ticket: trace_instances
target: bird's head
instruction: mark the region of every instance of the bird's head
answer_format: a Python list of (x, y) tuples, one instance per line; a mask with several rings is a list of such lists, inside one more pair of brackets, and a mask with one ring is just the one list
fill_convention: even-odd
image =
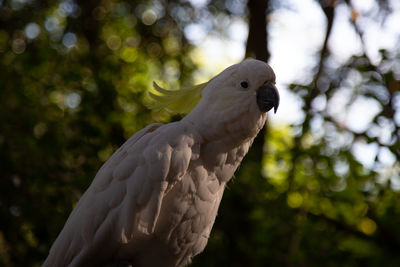
[(209, 81), (207, 85), (203, 90), (202, 94), (202, 98), (199, 105), (204, 104), (209, 108), (214, 107), (216, 112), (235, 109), (247, 109), (253, 106), (258, 108), (259, 112), (264, 113), (274, 108), (275, 114), (279, 105), (279, 94), (275, 86), (275, 75), (271, 67), (264, 62), (252, 59), (248, 59), (240, 63), (229, 67)]
[(231, 66), (227, 68), (209, 81), (195, 86), (179, 90), (167, 90), (160, 87), (155, 83), (153, 84), (157, 94), (149, 93), (155, 102), (152, 108), (158, 110), (165, 108), (171, 112), (184, 114), (190, 112), (197, 106), (207, 106), (207, 110), (213, 109), (215, 112), (238, 108), (246, 103), (256, 105), (262, 114), (274, 108), (275, 114), (279, 105), (279, 93), (275, 86), (275, 75), (271, 67), (264, 62), (253, 59), (247, 59), (242, 62)]
[(207, 82), (189, 88), (178, 90), (164, 90), (154, 83), (157, 94), (149, 94), (157, 101), (153, 108), (158, 109), (164, 108), (176, 113), (190, 113), (185, 119), (200, 123), (200, 119), (207, 122), (208, 127), (213, 121), (217, 125), (233, 125), (232, 122), (236, 125), (239, 120), (246, 120), (241, 123), (242, 127), (252, 129), (258, 131), (265, 121), (266, 117), (266, 112), (272, 109), (276, 112), (279, 105), (279, 94), (275, 86), (275, 75), (271, 67), (264, 62), (253, 59), (246, 59), (243, 62), (230, 66)]

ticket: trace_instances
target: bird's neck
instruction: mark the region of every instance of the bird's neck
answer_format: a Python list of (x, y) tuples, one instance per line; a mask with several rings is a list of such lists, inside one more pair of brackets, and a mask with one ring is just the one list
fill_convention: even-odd
[(247, 105), (244, 103), (243, 105), (219, 112), (214, 112), (200, 108), (194, 110), (181, 120), (192, 125), (205, 141), (222, 141), (228, 145), (232, 146), (236, 146), (253, 140), (264, 125), (266, 120), (266, 113), (261, 113), (255, 105)]
[(183, 120), (184, 122), (190, 124), (190, 128), (194, 129), (196, 133), (200, 138), (200, 159), (208, 172), (214, 174), (219, 181), (221, 185), (227, 183), (232, 177), (235, 171), (246, 154), (254, 139), (264, 124), (266, 119), (266, 113), (261, 113), (257, 110), (250, 110), (243, 109), (242, 112), (233, 111), (228, 114), (216, 114), (212, 117), (206, 112), (202, 113), (202, 117), (198, 117), (200, 113), (188, 115)]

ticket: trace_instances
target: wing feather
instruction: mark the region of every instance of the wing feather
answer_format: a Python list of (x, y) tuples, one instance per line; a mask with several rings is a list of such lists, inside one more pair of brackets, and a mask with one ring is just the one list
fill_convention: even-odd
[[(50, 254), (43, 266), (62, 266), (87, 264), (95, 258), (101, 263), (114, 256), (119, 247), (135, 238), (135, 232), (150, 234), (154, 231), (160, 211), (163, 198), (167, 191), (183, 176), (187, 169), (192, 156), (191, 146), (196, 143), (179, 121), (168, 125), (154, 124), (148, 126), (127, 140), (100, 169), (91, 185), (82, 197), (68, 219), (62, 231), (50, 250)], [(107, 243), (107, 250), (99, 255), (99, 251), (104, 251), (103, 245)]]

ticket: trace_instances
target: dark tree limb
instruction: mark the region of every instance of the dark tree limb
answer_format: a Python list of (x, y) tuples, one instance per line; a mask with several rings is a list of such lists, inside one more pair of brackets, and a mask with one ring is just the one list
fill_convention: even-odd
[(269, 5), (269, 0), (249, 0), (247, 5), (249, 12), (249, 32), (246, 47), (246, 57), (253, 57), (259, 60), (267, 62), (269, 60), (270, 54), (268, 48), (267, 22), (267, 13)]
[(305, 100), (305, 110), (306, 112), (310, 110), (312, 101), (319, 94), (319, 90), (317, 84), (320, 78), (324, 71), (325, 67), (325, 60), (329, 54), (328, 42), (331, 34), (335, 16), (335, 6), (336, 0), (321, 0), (317, 2), (319, 2), (320, 6), (324, 13), (326, 18), (327, 22), (326, 30), (323, 44), (319, 54), (319, 59), (317, 67), (317, 71), (313, 80), (313, 85), (308, 95)]

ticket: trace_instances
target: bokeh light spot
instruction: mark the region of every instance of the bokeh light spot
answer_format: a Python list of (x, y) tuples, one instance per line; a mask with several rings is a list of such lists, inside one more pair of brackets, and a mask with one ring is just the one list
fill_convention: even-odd
[(60, 22), (58, 18), (54, 16), (51, 16), (47, 18), (45, 22), (45, 27), (47, 31), (51, 32), (58, 31), (60, 28)]
[(172, 55), (174, 55), (178, 53), (181, 47), (180, 43), (179, 42), (176, 38), (165, 38), (163, 41), (163, 45), (165, 50), (167, 54)]
[(360, 222), (358, 226), (361, 231), (366, 234), (369, 235), (373, 234), (376, 231), (377, 227), (376, 223), (372, 220), (368, 218), (363, 218)]
[(75, 3), (72, 2), (74, 1), (68, 0), (66, 1), (64, 1), (59, 4), (58, 11), (61, 15), (65, 17), (68, 16), (73, 13), (76, 9), (77, 8)]
[(14, 38), (12, 45), (12, 49), (15, 54), (21, 54), (25, 51), (26, 47), (26, 44), (24, 40), (19, 38), (15, 39)]
[(194, 23), (187, 25), (184, 29), (185, 36), (191, 41), (191, 42), (198, 43), (204, 39), (206, 35), (207, 34), (203, 25), (199, 24), (192, 24)]
[(135, 61), (137, 57), (137, 53), (136, 49), (135, 49), (131, 47), (127, 47), (123, 48), (120, 54), (121, 59), (129, 63), (131, 63)]
[(301, 194), (297, 192), (292, 192), (288, 194), (287, 199), (287, 203), (289, 207), (293, 208), (297, 208), (301, 206), (303, 202), (303, 198)]
[(142, 16), (142, 20), (143, 24), (148, 25), (148, 26), (154, 24), (156, 21), (157, 20), (157, 16), (155, 12), (151, 9), (147, 9), (147, 10), (143, 12)]
[(74, 109), (75, 108), (80, 104), (81, 100), (81, 99), (80, 95), (74, 92), (67, 94), (67, 95), (65, 99), (65, 105), (70, 108)]
[(114, 50), (114, 51), (119, 49), (121, 45), (121, 38), (119, 36), (115, 35), (112, 35), (107, 38), (107, 42), (106, 42), (108, 47), (112, 50)]
[(41, 123), (36, 124), (33, 129), (33, 133), (36, 138), (38, 139), (42, 137), (47, 131), (47, 127), (45, 123), (41, 122)]
[(141, 39), (140, 41), (140, 36), (137, 36), (133, 37), (128, 37), (125, 42), (127, 46), (132, 47), (138, 47), (140, 43)]
[(35, 39), (40, 33), (40, 28), (38, 24), (34, 23), (28, 23), (25, 28), (24, 30), (25, 36), (29, 39)]
[(74, 46), (76, 44), (77, 40), (77, 38), (75, 34), (70, 32), (65, 34), (62, 40), (63, 45), (69, 48)]
[(21, 216), (22, 212), (21, 214), (21, 209), (19, 207), (15, 206), (11, 206), (9, 209), (10, 213), (14, 216), (17, 217)]

